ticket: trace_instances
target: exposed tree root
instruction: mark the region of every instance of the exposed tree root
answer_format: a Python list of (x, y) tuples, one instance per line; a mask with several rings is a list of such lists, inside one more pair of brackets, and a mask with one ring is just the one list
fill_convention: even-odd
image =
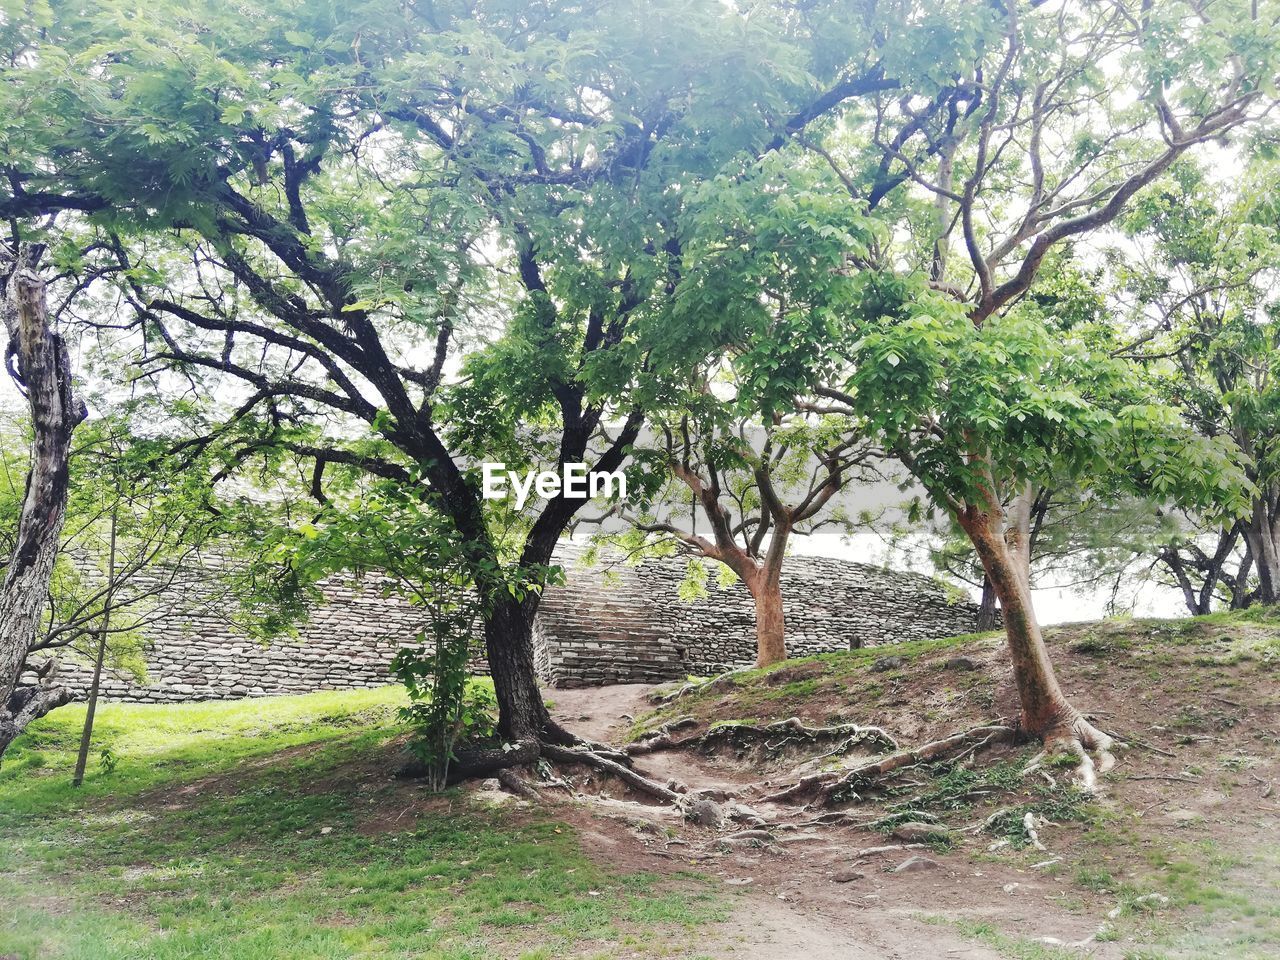
[(534, 802), (542, 802), (544, 798), (540, 792), (531, 784), (520, 776), (511, 768), (505, 768), (497, 771), (496, 778), (510, 792), (524, 799)]
[(1023, 828), (1030, 844), (1038, 851), (1047, 851), (1047, 849), (1041, 841), (1039, 837), (1038, 830), (1039, 826), (1047, 825), (1048, 821), (1038, 817), (1032, 812), (1028, 810), (1023, 819)]
[(816, 801), (821, 804), (836, 802), (857, 787), (902, 769), (923, 763), (958, 757), (968, 757), (996, 743), (1013, 742), (1017, 737), (1017, 730), (1012, 726), (997, 724), (972, 728), (909, 750), (900, 751), (876, 761), (853, 768), (821, 788)]
[[(512, 744), (505, 744), (501, 747), (485, 748), (469, 748), (458, 751), (457, 758), (449, 767), (448, 783), (454, 784), (465, 780), (490, 776), (510, 767), (521, 766), (534, 762), (541, 753), (542, 745), (535, 739), (524, 739)], [(418, 761), (411, 761), (397, 773), (400, 777), (417, 778), (427, 775), (427, 768)]]
[(677, 739), (671, 736), (672, 730), (691, 725), (695, 721), (685, 718), (660, 728), (654, 736), (625, 748), (629, 755), (647, 754), (667, 749), (679, 749), (725, 743), (741, 746), (761, 741), (771, 753), (791, 743), (814, 743), (826, 740), (840, 740), (839, 744), (821, 757), (846, 753), (855, 746), (868, 745), (881, 750), (896, 750), (899, 744), (880, 727), (866, 727), (853, 724), (844, 724), (822, 727), (809, 727), (796, 717), (763, 725), (729, 723), (713, 727), (702, 735)]
[(869, 744), (879, 750), (896, 750), (899, 744), (880, 727), (845, 724), (822, 727), (809, 727), (798, 718), (792, 717), (762, 726), (746, 724), (725, 724), (711, 729), (699, 739), (705, 744), (720, 741), (740, 744), (758, 740), (764, 741), (769, 749), (777, 749), (789, 743), (839, 739), (843, 741), (841, 748), (831, 753), (843, 752), (855, 744)]
[(618, 777), (630, 786), (667, 803), (676, 804), (681, 803), (682, 795), (658, 783), (643, 776), (632, 769), (595, 752), (569, 748), (551, 744), (542, 744), (542, 756), (564, 763), (578, 763), (588, 765)]
[(542, 743), (573, 748), (585, 748), (596, 754), (628, 767), (632, 765), (628, 754), (612, 747), (575, 734), (552, 719), (545, 725)]
[(661, 704), (669, 704), (691, 693), (713, 690), (730, 683), (733, 677), (754, 669), (754, 667), (745, 667), (731, 670), (701, 681), (687, 683), (675, 691), (668, 694), (655, 697), (654, 702)]
[(1044, 750), (1029, 762), (1024, 770), (1024, 774), (1042, 771), (1044, 760), (1049, 756), (1066, 754), (1075, 756), (1078, 762), (1074, 770), (1074, 777), (1080, 789), (1087, 793), (1096, 793), (1098, 789), (1097, 776), (1106, 774), (1114, 767), (1115, 759), (1110, 750), (1118, 744), (1111, 736), (1097, 729), (1081, 715), (1073, 711), (1067, 719), (1044, 736)]
[[(638, 773), (629, 767), (630, 757), (608, 748), (596, 750), (585, 747), (570, 747), (529, 738), (497, 747), (462, 749), (448, 770), (448, 781), (451, 785), (468, 780), (494, 776), (511, 792), (526, 799), (540, 801), (543, 797), (534, 786), (515, 773), (513, 768), (527, 766), (543, 758), (563, 763), (580, 764), (590, 766), (616, 777), (635, 789), (672, 805), (680, 806), (684, 798), (681, 794)], [(395, 772), (397, 777), (409, 779), (426, 777), (430, 771), (420, 760), (412, 759)], [(563, 780), (553, 780), (549, 785), (569, 787)]]
[(839, 775), (834, 772), (824, 772), (804, 776), (794, 783), (780, 790), (761, 798), (762, 802), (773, 803), (781, 803), (805, 796), (835, 779)]
[(808, 775), (790, 785), (763, 798), (765, 802), (779, 803), (814, 794), (816, 805), (825, 805), (855, 797), (855, 788), (909, 767), (937, 760), (966, 758), (996, 743), (1011, 742), (1017, 738), (1017, 729), (1011, 725), (995, 724), (972, 728), (909, 750), (901, 750), (875, 761), (842, 771), (830, 771)]
[(623, 747), (623, 752), (632, 757), (651, 753), (666, 749), (674, 749), (684, 744), (687, 740), (696, 738), (686, 738), (686, 740), (677, 740), (672, 735), (675, 731), (697, 725), (698, 721), (691, 717), (686, 716), (664, 724), (643, 740), (632, 743)]

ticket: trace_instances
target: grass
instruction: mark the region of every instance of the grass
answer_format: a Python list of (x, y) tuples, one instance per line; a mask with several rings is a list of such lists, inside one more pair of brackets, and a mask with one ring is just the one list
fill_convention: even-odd
[(929, 924), (951, 924), (962, 936), (988, 947), (1009, 960), (1074, 960), (1081, 955), (1076, 951), (1005, 933), (991, 923), (964, 919), (956, 920), (933, 915), (924, 915), (919, 918)]
[[(718, 701), (731, 698), (736, 722), (761, 722), (778, 718), (779, 711), (791, 711), (811, 699), (819, 699), (857, 684), (864, 703), (874, 703), (885, 691), (879, 679), (893, 681), (900, 671), (893, 669), (880, 673), (869, 672), (876, 661), (887, 656), (899, 657), (907, 664), (923, 657), (956, 649), (979, 650), (999, 644), (1002, 633), (986, 632), (935, 639), (908, 641), (891, 645), (855, 649), (795, 658), (765, 667), (735, 672), (724, 685), (692, 692), (639, 718), (629, 734), (634, 740), (663, 722), (689, 714), (697, 716), (706, 712)], [(841, 715), (829, 715), (823, 719), (828, 722), (840, 722)], [(962, 678), (960, 682), (974, 682), (976, 678)]]
[(681, 946), (694, 927), (716, 920), (721, 908), (700, 880), (609, 872), (584, 856), (574, 829), (537, 810), (479, 808), (460, 791), (433, 798), (382, 773), (394, 754), (400, 693), (387, 690), (179, 706), (103, 705), (95, 740), (115, 757), (114, 770), (92, 763), (83, 789), (68, 783), (84, 710), (72, 706), (49, 716), (17, 743), (0, 772), (0, 903), (0, 957), (98, 960), (417, 958), (445, 960), (579, 956), (688, 956)]
[[(106, 705), (95, 746), (108, 749), (114, 769), (92, 761), (84, 789), (68, 785), (83, 710), (60, 710), (15, 745), (0, 775), (0, 958), (121, 958), (428, 958), (693, 957), (724, 906), (704, 880), (622, 872), (585, 858), (573, 827), (535, 808), (481, 808), (468, 792), (435, 797), (386, 777), (400, 734), (396, 690), (170, 707)], [(973, 763), (922, 766), (899, 783), (866, 793), (864, 810), (884, 831), (907, 819), (951, 825), (936, 845), (974, 864), (1021, 871), (1051, 857), (1061, 861), (1035, 873), (1060, 885), (1046, 901), (1069, 914), (1097, 919), (1096, 938), (1132, 960), (1211, 956), (1247, 960), (1280, 955), (1279, 853), (1274, 845), (1274, 800), (1260, 801), (1261, 783), (1275, 777), (1275, 651), (1280, 649), (1280, 614), (1250, 611), (1190, 620), (1113, 621), (1056, 628), (1050, 635), (1065, 675), (1132, 743), (1101, 802), (1074, 791), (1052, 757), (1044, 762), (1047, 778), (1021, 776), (1033, 746), (992, 751)], [(872, 722), (920, 741), (996, 717), (991, 693), (1003, 669), (997, 635), (986, 634), (793, 660), (681, 698), (636, 724), (632, 734), (686, 713), (706, 726), (800, 716), (808, 722)], [(951, 919), (965, 935), (1003, 956), (1047, 960), (1064, 955), (1060, 947), (1006, 931), (996, 917)], [(1029, 811), (1053, 824), (1041, 833), (1051, 853), (1031, 849), (1023, 821)], [(1163, 816), (1174, 807), (1192, 808), (1198, 818), (1172, 826)], [(976, 671), (947, 665), (958, 651), (988, 665)], [(886, 654), (905, 659), (899, 668), (871, 669)], [(1142, 779), (1150, 770), (1198, 785)], [(1200, 803), (1212, 791), (1223, 808)]]

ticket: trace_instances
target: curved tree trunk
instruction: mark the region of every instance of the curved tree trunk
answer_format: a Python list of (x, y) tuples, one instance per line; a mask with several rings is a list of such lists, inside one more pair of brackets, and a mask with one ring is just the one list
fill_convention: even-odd
[[(1184, 604), (1192, 616), (1202, 615), (1210, 612), (1207, 603), (1202, 602), (1204, 591), (1197, 591), (1180, 553), (1176, 547), (1167, 547), (1158, 554), (1158, 560), (1164, 564), (1174, 577), (1182, 593)], [(1207, 589), (1208, 597), (1212, 598), (1212, 584), (1207, 576), (1204, 585)]]
[(72, 430), (88, 415), (84, 405), (73, 392), (66, 344), (49, 326), (44, 284), (35, 269), (41, 250), (24, 248), (16, 261), (0, 262), (0, 269), (9, 273), (1, 309), (8, 338), (5, 357), (16, 359), (16, 375), (29, 403), (33, 436), (32, 457), (15, 545), (0, 592), (0, 756), (32, 720), (71, 700), (70, 692), (47, 681), (38, 687), (19, 688), (17, 684), (37, 633), (58, 551), (68, 496)]
[(770, 576), (762, 571), (749, 586), (754, 601), (756, 625), (757, 649), (756, 667), (764, 667), (787, 659), (785, 640), (785, 621), (780, 580), (777, 576)]
[(1082, 730), (1083, 718), (1066, 699), (1057, 680), (1033, 607), (1029, 582), (1023, 574), (1023, 566), (1014, 546), (1003, 534), (1001, 516), (971, 510), (959, 515), (960, 523), (972, 540), (1001, 607), (1021, 708), (1021, 726), (1024, 731), (1049, 742), (1061, 739), (1089, 740), (1089, 734)]

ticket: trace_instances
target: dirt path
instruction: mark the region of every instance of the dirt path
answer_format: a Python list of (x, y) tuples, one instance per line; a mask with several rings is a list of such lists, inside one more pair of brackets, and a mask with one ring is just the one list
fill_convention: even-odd
[[(736, 960), (954, 960), (1000, 960), (1002, 954), (962, 935), (957, 922), (990, 923), (1004, 929), (1014, 928), (1021, 939), (1068, 943), (1085, 940), (1098, 922), (1054, 907), (1048, 899), (1058, 891), (1047, 880), (992, 863), (977, 870), (960, 856), (942, 856), (929, 851), (895, 850), (859, 857), (865, 847), (886, 845), (879, 835), (843, 828), (801, 831), (786, 837), (779, 849), (743, 848), (712, 859), (680, 861), (680, 847), (659, 843), (628, 828), (626, 816), (589, 814), (584, 835), (611, 864), (624, 860), (626, 868), (666, 871), (682, 867), (720, 880), (730, 895), (733, 910), (727, 922), (699, 944), (699, 955)], [(649, 711), (648, 684), (546, 691), (554, 715), (569, 728), (592, 739), (617, 742), (636, 718)], [(727, 772), (715, 765), (684, 753), (661, 753), (637, 758), (636, 770), (662, 782), (672, 777), (702, 786), (730, 783)], [(916, 870), (894, 872), (906, 860), (923, 852), (927, 863)], [(1107, 944), (1091, 944), (1092, 957), (1119, 957)], [(698, 827), (684, 827), (697, 840)]]
[(647, 684), (621, 684), (601, 687), (566, 688), (543, 689), (544, 698), (551, 704), (551, 712), (555, 718), (580, 736), (599, 741), (615, 740), (629, 728), (634, 719), (653, 710), (647, 698), (654, 686)]

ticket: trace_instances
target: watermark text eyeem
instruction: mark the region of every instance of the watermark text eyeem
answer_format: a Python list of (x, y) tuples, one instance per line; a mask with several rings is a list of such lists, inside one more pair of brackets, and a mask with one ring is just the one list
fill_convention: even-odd
[(585, 463), (571, 463), (563, 465), (561, 474), (551, 471), (527, 471), (522, 475), (515, 471), (507, 471), (505, 463), (486, 463), (482, 465), (483, 480), (482, 493), (485, 500), (504, 499), (514, 494), (516, 510), (523, 509), (532, 491), (544, 500), (559, 496), (569, 499), (591, 499), (602, 497), (626, 498), (626, 477), (622, 471), (589, 471)]

